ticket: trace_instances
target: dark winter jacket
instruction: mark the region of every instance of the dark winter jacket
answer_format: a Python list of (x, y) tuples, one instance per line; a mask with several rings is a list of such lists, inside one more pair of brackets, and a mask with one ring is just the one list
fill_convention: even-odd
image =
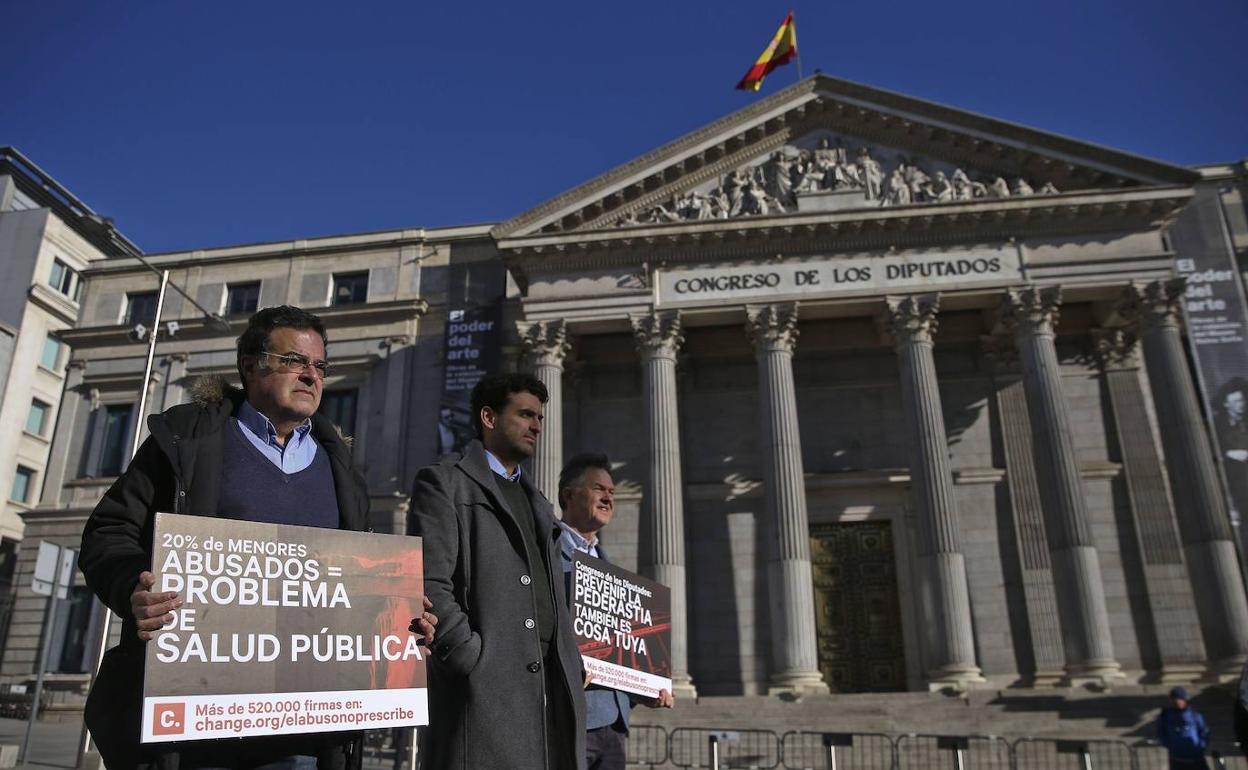
[[(102, 758), (110, 770), (121, 770), (142, 766), (177, 768), (178, 744), (139, 744), (145, 642), (139, 641), (129, 602), (140, 573), (151, 568), (151, 547), (155, 512), (213, 516), (217, 512), (222, 462), (223, 430), (244, 399), (243, 392), (213, 378), (195, 384), (196, 403), (177, 406), (148, 418), (149, 435), (125, 472), (110, 487), (89, 518), (83, 533), (79, 564), (88, 585), (110, 609), (123, 619), (121, 643), (108, 651), (88, 699), (85, 718)], [(342, 530), (367, 531), (369, 501), (364, 480), (352, 466), (348, 442), (330, 421), (318, 414), (312, 417), (312, 434), (330, 460)], [(321, 770), (359, 763), (359, 733), (343, 733), (311, 739), (307, 744), (316, 746)]]
[(1180, 710), (1168, 706), (1162, 710), (1157, 723), (1157, 740), (1168, 749), (1171, 756), (1178, 759), (1197, 759), (1203, 757), (1208, 746), (1209, 738), (1209, 731), (1203, 716), (1191, 707)]
[[(533, 509), (546, 564), (529, 564), (522, 527), (533, 527), (508, 507), (479, 441), (470, 442), (463, 454), (453, 454), (417, 473), (412, 503), (413, 533), (423, 536), (426, 593), (436, 609), (439, 623), (429, 662), (429, 725), (420, 753), (423, 770), (546, 770), (550, 767), (585, 767), (585, 713), (581, 665), (566, 601), (552, 596), (556, 625), (549, 672), (541, 651), (535, 591), (539, 584), (548, 583), (553, 592), (563, 585), (558, 538), (560, 532), (549, 503), (522, 475), (521, 482)], [(547, 759), (545, 699), (569, 718), (556, 749), (561, 755)], [(533, 578), (534, 570), (547, 570), (547, 581)]]

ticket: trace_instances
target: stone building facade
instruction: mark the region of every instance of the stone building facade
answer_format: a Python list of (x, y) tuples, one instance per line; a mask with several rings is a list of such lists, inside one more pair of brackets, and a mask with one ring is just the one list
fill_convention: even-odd
[(5, 492), (0, 510), (0, 635), (4, 634), (10, 619), (18, 545), (24, 530), (22, 516), (40, 504), (51, 442), (65, 380), (69, 349), (61, 334), (77, 322), (85, 269), (102, 260), (139, 251), (105, 220), (17, 150), (0, 147), (0, 486)]
[[(350, 425), (381, 529), (402, 532), (413, 471), (435, 457), (446, 310), (503, 298), (510, 337), (503, 358), (531, 369), (551, 388), (545, 431), (529, 471), (550, 496), (562, 461), (577, 451), (606, 451), (616, 464), (617, 514), (604, 536), (615, 560), (672, 586), (676, 685), (687, 695), (873, 691), (1187, 680), (1236, 674), (1248, 653), (1248, 609), (1234, 532), (1188, 359), (1171, 231), (1193, 199), (1212, 190), (1241, 209), (1242, 168), (1181, 168), (817, 74), (496, 226), (381, 233), (150, 256), (204, 306), (225, 311), (253, 285), (258, 306), (290, 301), (322, 312), (331, 330), (328, 408)], [(28, 531), (72, 541), (107, 482), (109, 430), (133, 430), (143, 354), (127, 336), (125, 309), (157, 280), (133, 261), (118, 257), (89, 269), (78, 329), (64, 335), (74, 347), (42, 505), (24, 515)], [(235, 329), (226, 334), (174, 299), (178, 333), (161, 343), (151, 389), (154, 410), (181, 401), (193, 376), (233, 373), (233, 342), (246, 313), (226, 314)], [(18, 595), (25, 613), (7, 643), (0, 675), (29, 675), (37, 599)], [(1236, 248), (1248, 245), (1241, 212), (1234, 226)]]
[(706, 694), (1174, 680), (1234, 674), (1248, 650), (1248, 610), (1233, 533), (1183, 345), (1182, 298), (1167, 230), (1217, 173), (1175, 167), (824, 76), (815, 76), (599, 177), (493, 229), (503, 259), (523, 290), (517, 321), (551, 381), (561, 377), (561, 435), (540, 447), (534, 473), (547, 482), (569, 451), (606, 449), (640, 498), (623, 506), (607, 536), (614, 554), (670, 583), (684, 623), (672, 646), (681, 683)]

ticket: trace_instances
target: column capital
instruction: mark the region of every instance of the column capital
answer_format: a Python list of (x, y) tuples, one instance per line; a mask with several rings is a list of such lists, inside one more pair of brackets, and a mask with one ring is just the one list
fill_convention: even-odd
[(551, 366), (562, 367), (565, 358), (571, 347), (568, 337), (566, 321), (560, 319), (544, 321), (517, 321), (516, 325), (524, 351), (523, 356), (532, 366)]
[(1137, 368), (1139, 364), (1137, 337), (1133, 330), (1121, 328), (1099, 328), (1091, 330), (1094, 355), (1100, 368), (1107, 371), (1112, 370)]
[(990, 334), (980, 336), (982, 354), (990, 368), (997, 373), (1017, 373), (1020, 368), (1020, 361), (1018, 349), (1012, 338), (1005, 334)]
[(629, 318), (638, 350), (644, 354), (654, 357), (663, 357), (674, 358), (684, 340), (681, 315), (679, 311), (655, 311), (645, 313), (630, 314)]
[(170, 353), (165, 356), (169, 361), (179, 363), (186, 364), (189, 360), (189, 353), (183, 352), (176, 352), (174, 353)]
[(1059, 320), (1062, 291), (1060, 286), (1052, 286), (1042, 287), (1030, 286), (1025, 288), (1007, 290), (1001, 304), (1001, 315), (1006, 324), (1018, 335), (1027, 336), (1055, 336), (1055, 328)]
[(931, 344), (938, 327), (938, 314), (940, 297), (938, 293), (885, 297), (886, 309), (885, 324), (893, 336), (898, 346), (914, 343), (922, 343)]
[(1134, 282), (1127, 287), (1119, 311), (1126, 319), (1138, 322), (1142, 330), (1146, 331), (1157, 327), (1179, 329), (1180, 319), (1185, 289), (1185, 279), (1180, 277), (1149, 282)]
[(760, 352), (777, 349), (792, 353), (800, 332), (797, 327), (798, 315), (798, 302), (761, 305), (746, 305), (747, 322), (746, 326), (756, 350)]
[(76, 370), (83, 371), (87, 368), (88, 362), (86, 359), (71, 359), (67, 365), (67, 370)]

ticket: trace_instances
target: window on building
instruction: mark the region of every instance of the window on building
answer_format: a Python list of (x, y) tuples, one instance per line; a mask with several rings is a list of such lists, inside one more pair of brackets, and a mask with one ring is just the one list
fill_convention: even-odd
[(45, 339), (40, 360), (40, 365), (45, 368), (52, 371), (59, 371), (60, 362), (63, 345), (55, 335), (49, 333)]
[(36, 435), (43, 436), (46, 428), (51, 407), (50, 405), (38, 399), (32, 399), (32, 401), (25, 427), (26, 431)]
[(80, 291), (80, 284), (77, 273), (66, 263), (58, 258), (54, 258), (53, 264), (48, 283), (54, 289), (76, 301)]
[(70, 586), (66, 600), (57, 603), (57, 608), (53, 623), (51, 646), (50, 670), (63, 674), (79, 674), (88, 672), (92, 663), (89, 641), (93, 636), (98, 637), (96, 625), (93, 621), (93, 597), (87, 586)]
[(127, 455), (126, 439), (128, 438), (132, 408), (131, 404), (106, 406), (103, 416), (104, 422), (100, 458), (98, 468), (98, 476), (107, 477), (120, 475), (125, 463)]
[(131, 326), (141, 324), (150, 327), (155, 321), (158, 293), (154, 291), (127, 293), (126, 324)]
[(319, 410), (321, 414), (340, 427), (344, 434), (349, 436), (354, 434), (355, 419), (357, 404), (357, 389), (344, 389), (324, 391)]
[(368, 271), (362, 272), (334, 274), (333, 279), (333, 293), (330, 304), (339, 305), (363, 303), (367, 301), (368, 283)]
[(19, 465), (16, 471), (13, 485), (10, 497), (12, 501), (20, 503), (29, 503), (29, 499), (33, 490), (36, 471), (27, 467)]
[(227, 288), (226, 309), (226, 314), (247, 313), (254, 313), (258, 308), (261, 284), (257, 281), (247, 283), (229, 284)]

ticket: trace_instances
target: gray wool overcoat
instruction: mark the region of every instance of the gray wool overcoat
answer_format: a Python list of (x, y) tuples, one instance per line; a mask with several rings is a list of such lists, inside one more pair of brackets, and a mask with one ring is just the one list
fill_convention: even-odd
[[(558, 541), (560, 531), (548, 500), (522, 476), (520, 480), (531, 501), (547, 558), (545, 564), (529, 564), (520, 528), (527, 525), (505, 503), (480, 441), (472, 441), (462, 454), (453, 454), (418, 472), (413, 490), (411, 530), (423, 538), (425, 590), (439, 619), (428, 665), (430, 722), (419, 750), (423, 770), (546, 770), (552, 766), (585, 768), (585, 714), (582, 668), (566, 600), (559, 589), (564, 585)], [(533, 571), (544, 568), (555, 591), (557, 672), (544, 671), (538, 629), (525, 621), (537, 617)], [(571, 719), (557, 762), (547, 760), (544, 700), (561, 699)], [(547, 691), (548, 672), (557, 684)]]

